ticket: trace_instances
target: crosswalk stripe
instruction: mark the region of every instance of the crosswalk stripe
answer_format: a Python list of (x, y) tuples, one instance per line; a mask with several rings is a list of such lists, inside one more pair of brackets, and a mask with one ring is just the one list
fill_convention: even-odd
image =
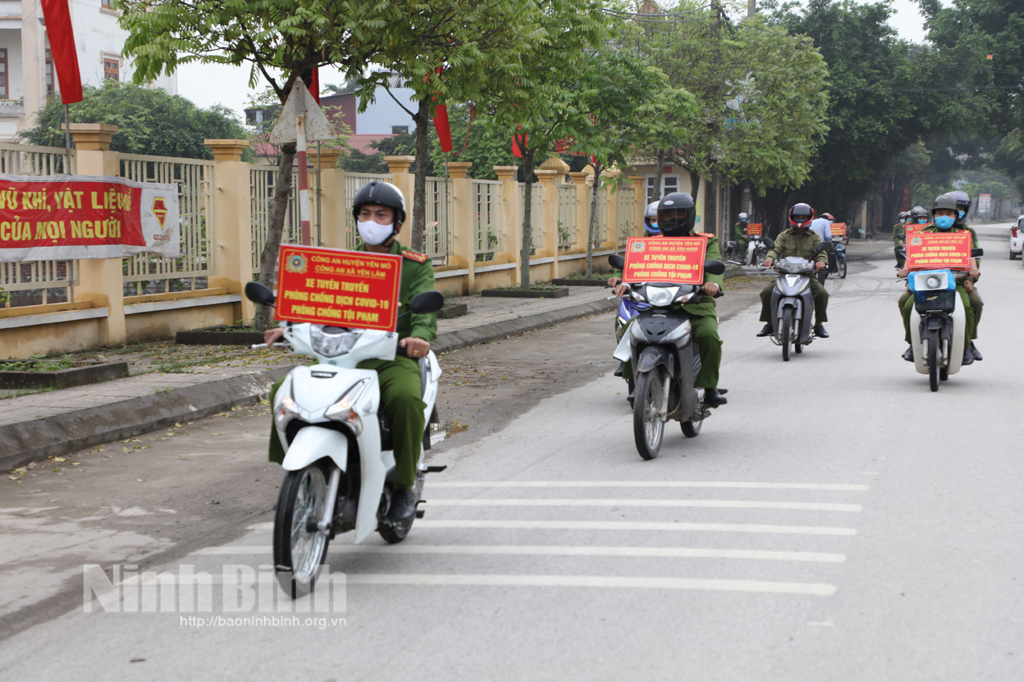
[(484, 507), (526, 507), (541, 506), (564, 507), (653, 507), (786, 510), (814, 511), (859, 512), (863, 510), (862, 505), (856, 504), (729, 500), (615, 499), (549, 499), (539, 498), (517, 499), (499, 499), (477, 498), (468, 499), (432, 498), (427, 502), (428, 507), (443, 506)]
[[(414, 529), (424, 530), (433, 529), (521, 529), (544, 530), (598, 530), (621, 531), (684, 531), (707, 532), (732, 532), (778, 534), (848, 536), (857, 535), (855, 528), (745, 524), (685, 523), (663, 522), (606, 522), (584, 521), (531, 521), (509, 520), (430, 520), (424, 519), (415, 524)], [(273, 530), (273, 521), (249, 525), (248, 530)]]
[[(331, 553), (358, 554), (465, 555), (579, 556), (669, 558), (714, 558), (748, 560), (841, 563), (846, 560), (845, 555), (836, 553), (697, 548), (657, 547), (546, 546), (484, 545), (417, 545), (403, 544), (391, 546), (334, 544), (330, 548)], [(260, 555), (271, 556), (272, 546), (248, 545), (203, 548), (192, 555)]]
[(431, 479), (427, 489), (448, 488), (561, 488), (584, 488), (588, 487), (599, 488), (631, 487), (652, 488), (716, 488), (739, 489), (792, 490), (806, 490), (852, 492), (863, 492), (868, 490), (870, 486), (859, 484), (822, 484), (800, 483), (744, 482), (665, 481), (491, 481), (448, 481)]

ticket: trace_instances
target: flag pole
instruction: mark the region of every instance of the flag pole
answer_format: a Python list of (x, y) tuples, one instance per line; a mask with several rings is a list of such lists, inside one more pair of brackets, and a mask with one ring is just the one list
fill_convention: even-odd
[(70, 123), (70, 118), (69, 105), (65, 103), (65, 132), (66, 154), (65, 175), (72, 175), (71, 164), (71, 146)]

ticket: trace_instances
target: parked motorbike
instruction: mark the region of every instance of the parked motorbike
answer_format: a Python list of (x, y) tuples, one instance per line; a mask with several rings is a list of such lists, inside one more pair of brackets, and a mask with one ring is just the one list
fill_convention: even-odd
[[(919, 373), (928, 375), (931, 392), (938, 392), (940, 381), (948, 380), (949, 375), (958, 373), (961, 368), (965, 345), (971, 343), (966, 334), (966, 317), (956, 290), (957, 283), (968, 277), (966, 272), (943, 269), (911, 272), (908, 276), (908, 285), (914, 296), (914, 307), (911, 313), (910, 327), (915, 369)], [(972, 249), (971, 258), (983, 257), (983, 248)]]
[[(635, 383), (634, 416), (634, 438), (640, 456), (646, 460), (657, 458), (662, 443), (665, 423), (670, 419), (680, 421), (684, 435), (691, 438), (697, 436), (710, 410), (704, 403), (704, 389), (695, 387), (694, 382), (701, 366), (699, 352), (691, 337), (691, 325), (685, 313), (677, 307), (685, 303), (698, 301), (701, 295), (701, 286), (659, 282), (630, 283), (631, 292), (627, 296), (637, 303), (646, 304), (647, 308), (638, 312), (629, 328), (629, 333), (623, 335), (613, 357), (621, 361), (631, 361)], [(704, 264), (705, 271), (714, 274), (724, 274), (725, 263), (708, 259)], [(609, 263), (616, 268), (623, 268), (624, 260), (620, 255), (609, 256)]]
[[(810, 278), (815, 276), (815, 263), (800, 257), (789, 257), (774, 261), (773, 266), (779, 274), (772, 292), (771, 307), (772, 325), (775, 332), (769, 338), (777, 345), (782, 347), (782, 356), (784, 361), (789, 361), (792, 349), (798, 354), (815, 339), (812, 322), (814, 313), (813, 299), (810, 288)], [(827, 243), (821, 242), (814, 249), (819, 253), (827, 248)], [(767, 239), (769, 248), (774, 247), (774, 241)]]
[[(404, 355), (396, 333), (299, 323), (285, 323), (284, 343), (294, 354), (311, 356), (318, 364), (293, 368), (278, 389), (272, 409), (274, 425), (286, 454), (282, 466), (287, 473), (281, 485), (275, 515), (273, 537), (275, 571), (282, 588), (294, 598), (312, 589), (327, 552), (328, 544), (337, 534), (355, 530), (354, 542), (358, 544), (376, 530), (389, 544), (404, 540), (413, 522), (395, 523), (388, 518), (394, 486), (395, 462), (389, 425), (380, 410), (380, 388), (376, 371), (356, 368), (359, 362), (370, 359), (393, 360), (397, 352)], [(423, 401), (428, 425), (422, 437), (424, 450), (430, 449), (429, 424), (438, 422), (435, 402), (441, 370), (433, 352), (419, 360)], [(432, 290), (413, 297), (408, 314), (437, 312), (443, 305), (443, 294)], [(246, 297), (259, 304), (274, 305), (274, 295), (268, 288), (254, 281), (245, 286)], [(421, 456), (414, 489), (417, 505), (421, 502), (425, 473), (443, 471), (444, 467), (426, 467)]]

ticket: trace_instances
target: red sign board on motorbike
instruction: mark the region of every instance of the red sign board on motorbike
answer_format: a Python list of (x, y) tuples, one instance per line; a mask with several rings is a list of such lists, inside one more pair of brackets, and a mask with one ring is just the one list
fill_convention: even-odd
[(275, 307), (277, 319), (298, 322), (305, 322), (339, 327), (358, 328), (393, 332), (396, 328), (402, 258), (398, 255), (369, 253), (314, 247), (283, 245), (280, 252), (278, 290)]
[(622, 280), (627, 283), (642, 282), (670, 282), (695, 285), (702, 284), (705, 253), (707, 240), (703, 237), (665, 238), (642, 238), (634, 237), (628, 239)]
[(968, 270), (972, 265), (971, 251), (972, 247), (972, 235), (969, 231), (944, 233), (934, 232), (918, 232), (908, 236), (906, 251), (906, 263), (909, 270), (932, 269)]
[(909, 222), (905, 224), (905, 231), (908, 235), (912, 233), (920, 232), (923, 228), (928, 226), (930, 224), (914, 223)]
[(762, 223), (749, 223), (747, 226), (746, 234), (751, 237), (756, 236), (762, 235), (763, 227)]
[(847, 231), (847, 227), (846, 223), (831, 223), (831, 237), (842, 237), (846, 236)]

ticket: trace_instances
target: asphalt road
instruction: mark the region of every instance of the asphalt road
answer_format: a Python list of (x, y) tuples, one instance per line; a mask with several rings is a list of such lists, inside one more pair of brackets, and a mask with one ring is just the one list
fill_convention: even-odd
[[(6, 639), (0, 649), (0, 679), (22, 680), (249, 679), (269, 677), (315, 680), (788, 680), (813, 681), (1020, 680), (1024, 674), (1024, 576), (1022, 475), (1019, 463), (1020, 342), (1024, 329), (1016, 298), (1024, 288), (1024, 266), (1007, 258), (1007, 227), (979, 229), (986, 255), (980, 287), (987, 304), (978, 344), (986, 359), (951, 377), (936, 394), (900, 355), (904, 348), (891, 253), (879, 244), (876, 259), (855, 259), (846, 280), (830, 283), (830, 339), (817, 341), (787, 364), (769, 340), (756, 338), (757, 309), (743, 308), (720, 325), (725, 344), (722, 377), (730, 402), (707, 421), (698, 439), (687, 439), (671, 424), (659, 459), (644, 463), (636, 453), (622, 382), (594, 357), (591, 341), (578, 341), (593, 378), (578, 373), (531, 406), (455, 436), (432, 459), (450, 468), (427, 479), (427, 514), (403, 545), (388, 546), (375, 537), (359, 548), (336, 539), (328, 558), (337, 600), (331, 612), (307, 614), (260, 612), (256, 608), (289, 607), (270, 580), (270, 516), (264, 513), (228, 542), (212, 542), (159, 567), (181, 582), (186, 566), (220, 581), (225, 569), (255, 575), (258, 584), (238, 612), (226, 612), (232, 593), (215, 584), (211, 612), (120, 612), (81, 608)], [(565, 324), (560, 348), (574, 346)], [(265, 620), (210, 623), (210, 618)]]

